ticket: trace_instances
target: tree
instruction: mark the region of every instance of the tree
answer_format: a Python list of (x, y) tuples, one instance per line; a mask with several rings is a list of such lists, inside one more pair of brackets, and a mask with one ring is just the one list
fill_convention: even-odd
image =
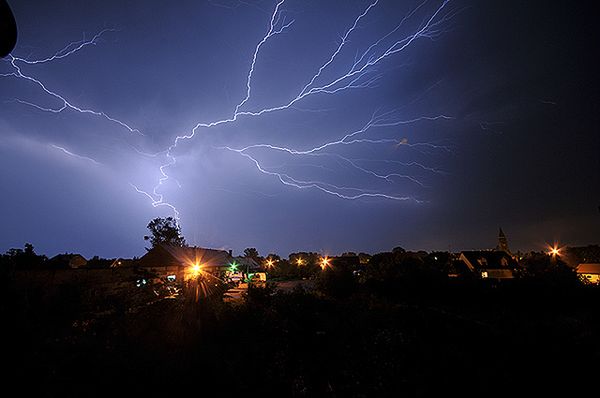
[(147, 227), (150, 231), (151, 235), (144, 236), (144, 240), (149, 240), (153, 248), (161, 244), (166, 244), (181, 247), (187, 246), (184, 238), (181, 234), (181, 229), (177, 222), (173, 217), (161, 218), (160, 217), (154, 219), (148, 223)]
[(254, 260), (258, 263), (261, 263), (259, 253), (256, 248), (246, 248), (244, 251), (244, 257), (253, 259)]
[[(299, 276), (308, 278), (317, 275), (321, 273), (321, 268), (320, 264), (321, 256), (319, 253), (309, 252), (298, 252), (294, 253), (289, 253), (289, 263), (290, 263), (296, 266)], [(300, 260), (300, 264), (298, 264), (298, 260)]]
[(37, 255), (32, 244), (30, 243), (25, 243), (24, 249), (19, 249), (13, 248), (9, 249), (3, 257), (3, 263), (10, 264), (15, 267), (20, 268), (41, 268), (48, 259), (45, 255)]
[(270, 253), (267, 255), (267, 259), (271, 259), (272, 261), (277, 262), (281, 260), (281, 258), (278, 254), (274, 253)]
[(526, 279), (535, 280), (544, 284), (553, 286), (562, 285), (577, 285), (579, 280), (575, 269), (570, 267), (558, 256), (554, 258), (545, 253), (533, 253), (521, 262), (524, 269)]

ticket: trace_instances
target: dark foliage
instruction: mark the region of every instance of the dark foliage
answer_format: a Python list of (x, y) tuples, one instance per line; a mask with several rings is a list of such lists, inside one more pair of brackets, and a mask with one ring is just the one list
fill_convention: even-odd
[(32, 244), (30, 243), (25, 243), (24, 249), (19, 249), (13, 248), (8, 250), (5, 254), (0, 256), (0, 267), (4, 272), (8, 272), (9, 270), (22, 269), (39, 269), (44, 267), (49, 259), (44, 255), (37, 255)]
[(2, 314), (12, 350), (3, 359), (12, 366), (5, 376), (16, 384), (39, 388), (44, 396), (104, 396), (115, 392), (152, 395), (217, 392), (221, 395), (366, 397), (371, 396), (537, 396), (563, 394), (580, 397), (588, 387), (594, 392), (596, 369), (591, 365), (600, 359), (597, 341), (600, 335), (600, 311), (597, 305), (600, 291), (596, 286), (581, 285), (560, 263), (548, 258), (531, 258), (521, 279), (497, 283), (480, 279), (447, 278), (443, 271), (448, 261), (435, 256), (398, 251), (374, 255), (369, 264), (356, 267), (330, 266), (317, 275), (315, 292), (298, 288), (285, 294), (272, 283), (250, 286), (243, 301), (231, 304), (221, 301), (223, 288), (206, 279), (213, 294), (196, 296), (194, 289), (186, 290), (183, 297), (134, 306), (130, 298), (115, 296), (96, 298), (97, 308), (91, 305), (84, 289), (71, 285), (50, 296), (47, 291), (16, 289), (10, 276), (2, 277)]
[(253, 259), (255, 261), (260, 264), (262, 262), (262, 258), (260, 257), (259, 253), (256, 248), (246, 248), (244, 251), (244, 257)]
[(186, 245), (185, 239), (181, 234), (181, 229), (176, 220), (171, 217), (165, 218), (156, 218), (149, 222), (147, 226), (152, 235), (144, 236), (144, 240), (149, 240), (152, 246), (155, 247), (161, 244), (165, 244), (182, 247)]

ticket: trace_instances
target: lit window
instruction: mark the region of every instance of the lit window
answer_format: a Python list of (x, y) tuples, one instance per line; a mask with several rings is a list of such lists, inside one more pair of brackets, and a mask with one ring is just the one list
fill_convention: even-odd
[(483, 271), (481, 274), (481, 277), (484, 278), (488, 278), (488, 273), (487, 271)]
[(176, 275), (168, 275), (167, 278), (168, 281), (172, 281), (171, 282), (176, 280)]

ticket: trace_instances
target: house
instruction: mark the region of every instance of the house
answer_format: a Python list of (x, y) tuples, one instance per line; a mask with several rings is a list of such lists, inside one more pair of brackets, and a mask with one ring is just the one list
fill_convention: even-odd
[(233, 258), (230, 251), (211, 249), (196, 247), (181, 247), (165, 244), (160, 244), (147, 252), (138, 262), (138, 267), (160, 277), (164, 277), (171, 280), (188, 280), (196, 268), (206, 272), (217, 273), (225, 270), (229, 268)]
[(73, 253), (69, 254), (65, 253), (66, 254), (59, 254), (51, 258), (48, 263), (51, 268), (62, 269), (77, 269), (83, 267), (87, 265), (87, 261), (82, 255)]
[(471, 272), (483, 279), (510, 279), (514, 278), (514, 272), (517, 264), (513, 258), (509, 254), (504, 251), (499, 251), (486, 250), (482, 251), (464, 251), (460, 253), (459, 260), (466, 265), (470, 272)]
[(248, 273), (255, 271), (261, 268), (260, 264), (257, 261), (250, 257), (235, 257), (234, 256), (233, 261), (238, 265), (237, 270), (241, 272)]
[(590, 283), (596, 283), (596, 284), (600, 283), (600, 263), (582, 263), (577, 266), (576, 270), (577, 274), (581, 279)]

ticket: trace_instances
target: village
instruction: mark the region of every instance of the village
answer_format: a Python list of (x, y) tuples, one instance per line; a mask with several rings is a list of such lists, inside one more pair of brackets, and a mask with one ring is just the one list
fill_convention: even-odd
[[(584, 285), (600, 284), (600, 246), (566, 247), (550, 246), (546, 252), (511, 253), (507, 238), (500, 227), (495, 248), (456, 252), (412, 252), (396, 246), (390, 253), (373, 254), (349, 252), (334, 256), (311, 252), (292, 253), (285, 259), (274, 253), (262, 257), (255, 248), (247, 248), (243, 255), (234, 256), (232, 251), (189, 246), (183, 242), (175, 224), (160, 232), (154, 244), (140, 258), (86, 259), (81, 254), (69, 253), (59, 254), (49, 259), (34, 254), (32, 245), (26, 245), (25, 250), (13, 249), (3, 256), (4, 272), (10, 274), (22, 295), (35, 294), (47, 297), (58, 296), (69, 289), (82, 291), (81, 301), (100, 307), (118, 298), (131, 303), (131, 308), (164, 299), (184, 298), (186, 289), (192, 289), (195, 301), (217, 296), (228, 302), (241, 301), (250, 286), (264, 286), (269, 283), (275, 289), (290, 291), (296, 288), (313, 289), (317, 280), (329, 270), (348, 271), (357, 282), (386, 255), (394, 257), (396, 262), (408, 263), (434, 275), (452, 281), (477, 281), (492, 286), (539, 276), (544, 267), (552, 266), (565, 272)], [(160, 234), (172, 237), (174, 229), (179, 240), (161, 238)], [(31, 263), (22, 263), (29, 255)]]

